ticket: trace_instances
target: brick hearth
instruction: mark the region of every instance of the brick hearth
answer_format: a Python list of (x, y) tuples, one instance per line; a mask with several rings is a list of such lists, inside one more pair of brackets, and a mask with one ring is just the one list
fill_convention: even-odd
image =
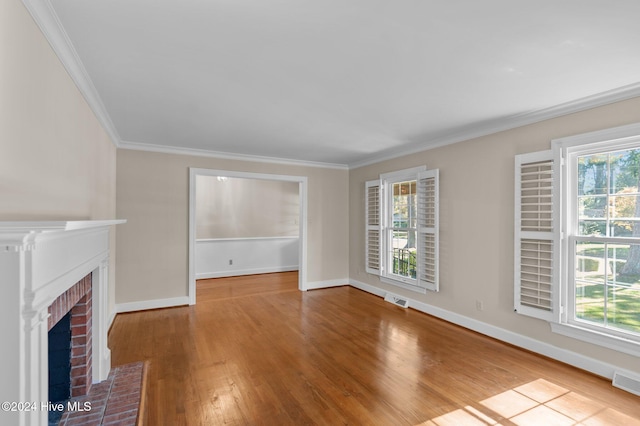
[(85, 411), (65, 412), (58, 426), (82, 425), (87, 426), (134, 426), (146, 424), (145, 419), (145, 400), (147, 363), (139, 362), (113, 368), (105, 381), (95, 385), (87, 395), (76, 398), (72, 398), (72, 402), (77, 402), (82, 408), (86, 402), (90, 403), (90, 410)]
[(105, 381), (92, 385), (92, 274), (89, 274), (54, 300), (49, 309), (48, 327), (50, 331), (67, 313), (71, 312), (71, 405), (78, 407), (85, 407), (84, 403), (88, 402), (91, 409), (84, 411), (71, 411), (65, 412), (58, 425), (97, 425), (130, 426), (142, 424), (143, 416), (140, 405), (144, 398), (144, 380), (146, 368), (142, 362), (113, 368)]

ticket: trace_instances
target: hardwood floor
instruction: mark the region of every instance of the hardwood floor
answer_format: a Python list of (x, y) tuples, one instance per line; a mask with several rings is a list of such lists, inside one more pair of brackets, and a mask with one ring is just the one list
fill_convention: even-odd
[(118, 314), (109, 336), (113, 365), (148, 360), (148, 425), (340, 425), (513, 425), (640, 425), (640, 398), (611, 386), (610, 381), (499, 342), (416, 311), (396, 307), (374, 296), (347, 286), (299, 293), (296, 272), (198, 281), (196, 306), (123, 314)]

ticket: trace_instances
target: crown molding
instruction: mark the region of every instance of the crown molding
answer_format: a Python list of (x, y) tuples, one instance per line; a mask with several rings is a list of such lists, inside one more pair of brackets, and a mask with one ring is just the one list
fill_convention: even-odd
[(348, 165), (344, 164), (327, 163), (262, 156), (243, 154), (231, 153), (200, 149), (159, 145), (134, 142), (125, 141), (121, 141), (118, 148), (122, 149), (180, 155), (214, 158), (242, 161), (246, 161), (308, 167), (329, 168), (333, 169), (348, 170)]
[(326, 163), (229, 153), (187, 148), (170, 147), (122, 141), (94, 85), (56, 14), (50, 0), (21, 0), (44, 35), (116, 147), (120, 148), (176, 154), (191, 155), (237, 160), (340, 169), (353, 169), (412, 154), (500, 132), (624, 100), (640, 96), (640, 82), (632, 84), (544, 109), (466, 126), (447, 133), (431, 136), (428, 141), (410, 145), (403, 149), (398, 148), (348, 164)]
[(112, 141), (115, 146), (119, 148), (120, 137), (94, 85), (67, 34), (64, 29), (52, 5), (50, 0), (21, 0), (40, 29), (61, 62)]
[(119, 147), (125, 149), (219, 158), (235, 160), (251, 161), (317, 167), (343, 169), (350, 170), (417, 153), (481, 137), (563, 116), (633, 98), (640, 97), (640, 82), (597, 94), (536, 111), (514, 115), (504, 118), (469, 125), (441, 135), (433, 137), (429, 142), (414, 144), (403, 149), (394, 148), (392, 152), (387, 152), (348, 164), (323, 163), (279, 158), (227, 153), (200, 149), (184, 148), (121, 141)]
[(430, 141), (411, 146), (404, 149), (394, 149), (394, 152), (370, 157), (361, 161), (349, 164), (349, 169), (354, 169), (416, 153), (505, 131), (594, 108), (634, 98), (640, 96), (640, 82), (624, 86), (597, 94), (536, 111), (514, 115), (508, 117), (470, 125), (445, 134), (434, 136)]
[(93, 83), (49, 0), (22, 0), (22, 1), (72, 79), (109, 136), (113, 144), (118, 148), (183, 155), (200, 156), (236, 160), (313, 167), (341, 169), (348, 169), (347, 165), (341, 164), (327, 163), (240, 154), (235, 154), (198, 149), (173, 147), (122, 141)]

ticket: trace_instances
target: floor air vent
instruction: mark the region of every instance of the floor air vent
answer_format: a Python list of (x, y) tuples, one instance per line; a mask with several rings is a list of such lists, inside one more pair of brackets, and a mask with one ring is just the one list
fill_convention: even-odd
[(640, 396), (640, 377), (634, 377), (630, 374), (626, 373), (615, 372), (614, 375), (612, 384), (614, 386), (634, 394)]
[(407, 308), (409, 305), (409, 301), (406, 299), (396, 295), (389, 293), (387, 293), (384, 299), (386, 301), (394, 304), (403, 308)]

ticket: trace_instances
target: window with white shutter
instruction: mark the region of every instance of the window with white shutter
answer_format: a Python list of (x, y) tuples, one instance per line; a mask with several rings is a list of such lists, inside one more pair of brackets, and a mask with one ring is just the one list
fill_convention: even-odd
[(439, 202), (438, 183), (438, 177), (439, 173), (437, 169), (419, 173), (417, 182), (418, 204), (418, 257), (419, 261), (418, 266), (418, 285), (432, 291), (439, 291), (438, 253), (438, 239), (439, 217), (438, 206)]
[(553, 219), (553, 188), (554, 170), (551, 150), (516, 156), (515, 167), (515, 279), (514, 298), (515, 310), (519, 313), (551, 321), (555, 317), (554, 302), (557, 293), (554, 288), (554, 266), (557, 243)]
[(516, 312), (549, 321), (553, 332), (640, 357), (640, 123), (552, 140), (550, 151), (518, 155), (515, 160), (515, 275), (514, 299)]
[(382, 205), (381, 200), (380, 180), (366, 181), (365, 198), (366, 229), (365, 242), (365, 268), (366, 272), (379, 275), (381, 271), (380, 265), (381, 255), (381, 209)]
[(383, 281), (398, 286), (423, 293), (427, 290), (438, 291), (438, 170), (427, 170), (423, 167), (382, 174), (379, 180), (367, 182), (365, 186), (365, 211), (366, 219), (365, 251), (366, 271), (380, 276)]

